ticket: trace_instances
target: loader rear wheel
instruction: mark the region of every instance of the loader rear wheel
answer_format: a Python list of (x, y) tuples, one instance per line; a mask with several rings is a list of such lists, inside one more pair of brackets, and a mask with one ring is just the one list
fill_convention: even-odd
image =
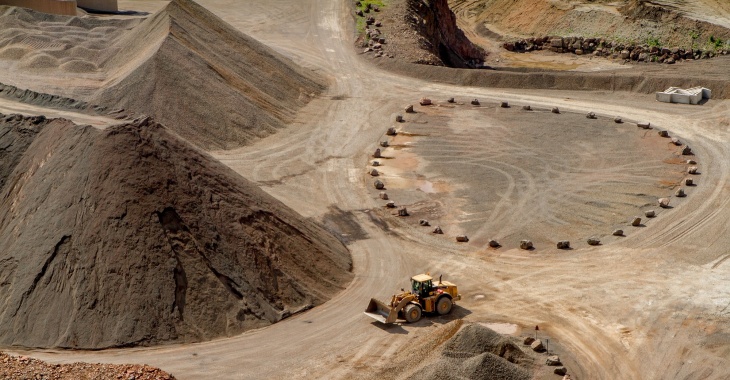
[(404, 314), (405, 318), (408, 323), (414, 323), (420, 320), (422, 313), (421, 309), (418, 305), (410, 304), (405, 307)]
[(438, 300), (436, 305), (436, 309), (439, 315), (444, 315), (449, 314), (452, 309), (453, 304), (451, 299), (449, 297), (443, 296)]

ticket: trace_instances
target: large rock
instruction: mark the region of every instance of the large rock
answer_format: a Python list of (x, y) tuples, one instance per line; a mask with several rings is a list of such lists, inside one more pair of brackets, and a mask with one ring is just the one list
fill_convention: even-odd
[(682, 149), (681, 155), (692, 155), (692, 149), (687, 145), (685, 145)]
[(553, 107), (551, 110), (552, 113), (556, 114), (560, 114), (560, 111), (558, 107)]
[(407, 105), (404, 109), (405, 112), (408, 113), (414, 113), (414, 110), (413, 105)]
[(560, 249), (569, 249), (570, 247), (570, 242), (566, 240), (562, 241), (557, 242), (557, 248)]
[(459, 242), (468, 242), (469, 240), (469, 238), (465, 235), (457, 235), (456, 237), (456, 241)]
[(631, 224), (633, 226), (638, 227), (636, 226), (641, 226), (641, 221), (642, 221), (641, 217), (635, 216), (632, 221)]
[(471, 102), (472, 105), (480, 105), (480, 104), (479, 100), (475, 98), (475, 100), (474, 98)]
[(520, 245), (520, 249), (527, 250), (533, 249), (534, 247), (532, 241), (528, 240), (521, 240)]
[(492, 248), (497, 248), (501, 247), (500, 243), (496, 240), (494, 239), (490, 239), (488, 243), (488, 246)]
[(670, 199), (668, 198), (659, 198), (658, 201), (658, 205), (662, 208), (667, 208), (669, 207)]
[(698, 167), (696, 166), (691, 166), (690, 168), (689, 166), (687, 170), (688, 174), (694, 174), (692, 175), (698, 174)]
[(559, 366), (562, 364), (559, 358), (559, 356), (555, 355), (550, 355), (552, 356), (548, 356), (546, 360), (546, 365), (551, 366)]
[(595, 246), (600, 245), (600, 239), (599, 239), (595, 237), (590, 237), (592, 238), (587, 239), (587, 243), (592, 246)]
[(656, 214), (655, 210), (648, 210), (645, 212), (645, 216), (648, 218), (652, 218), (656, 216)]
[(681, 188), (680, 188), (675, 192), (675, 196), (678, 197), (685, 197), (686, 195), (683, 189)]
[(545, 350), (545, 348), (541, 340), (539, 339), (537, 339), (532, 342), (530, 346), (533, 351), (538, 352), (544, 352)]
[(554, 373), (560, 376), (566, 375), (567, 371), (566, 367), (561, 367), (563, 366), (555, 368)]
[(375, 180), (374, 183), (374, 187), (379, 190), (385, 189), (385, 187), (384, 183), (380, 180)]
[(421, 106), (425, 106), (432, 105), (432, 103), (431, 99), (424, 97), (422, 97), (419, 103)]
[(615, 236), (624, 236), (624, 231), (621, 229), (617, 229), (613, 231), (612, 235)]

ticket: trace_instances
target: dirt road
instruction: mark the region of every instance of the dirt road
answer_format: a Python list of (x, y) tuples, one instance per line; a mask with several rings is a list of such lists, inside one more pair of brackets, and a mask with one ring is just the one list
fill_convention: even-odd
[[(356, 278), (347, 290), (321, 306), (267, 328), (230, 338), (197, 344), (84, 352), (35, 351), (23, 353), (55, 363), (78, 361), (151, 364), (184, 379), (211, 378), (366, 378), (411, 342), (449, 319), (432, 317), (417, 324), (382, 328), (361, 314), (370, 296), (384, 298), (405, 284), (410, 275), (427, 270), (456, 282), (465, 298), (453, 316), (470, 320), (515, 323), (523, 327), (538, 325), (557, 347), (568, 369), (577, 379), (719, 379), (728, 377), (727, 354), (730, 343), (730, 288), (729, 233), (730, 217), (730, 101), (713, 101), (701, 107), (661, 104), (644, 95), (605, 92), (595, 93), (484, 89), (433, 84), (384, 72), (358, 57), (352, 47), (352, 24), (347, 1), (243, 1), (205, 0), (199, 1), (231, 24), (305, 65), (331, 77), (330, 93), (307, 106), (288, 130), (236, 151), (213, 152), (216, 157), (305, 216), (321, 219), (337, 208), (360, 226), (360, 239), (350, 244)], [(420, 232), (385, 214), (365, 170), (369, 157), (396, 113), (425, 94), (439, 100), (452, 96), (545, 107), (558, 106), (564, 111), (595, 112), (601, 117), (620, 115), (628, 120), (648, 120), (690, 143), (701, 166), (700, 182), (685, 199), (673, 199), (673, 208), (624, 239), (589, 248), (584, 245), (567, 253), (545, 248), (529, 254), (510, 247), (492, 253), (477, 245), (461, 245)], [(513, 214), (539, 212), (528, 201), (502, 211)]]

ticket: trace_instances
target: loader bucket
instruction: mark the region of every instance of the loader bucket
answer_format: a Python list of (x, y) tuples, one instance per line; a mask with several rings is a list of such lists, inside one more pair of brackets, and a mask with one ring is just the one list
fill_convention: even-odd
[(387, 304), (379, 300), (372, 298), (369, 303), (367, 308), (364, 313), (370, 317), (382, 323), (387, 324), (391, 324), (396, 321), (398, 312), (397, 308), (392, 308)]

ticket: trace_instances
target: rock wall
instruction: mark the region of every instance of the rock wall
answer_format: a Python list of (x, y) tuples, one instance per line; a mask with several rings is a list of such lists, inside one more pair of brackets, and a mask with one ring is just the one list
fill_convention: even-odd
[(484, 50), (471, 42), (465, 35), (462, 30), (457, 27), (455, 14), (450, 9), (447, 0), (408, 0), (407, 4), (411, 17), (406, 19), (425, 40), (427, 50), (439, 57), (445, 66), (463, 68), (475, 67), (483, 62), (486, 54)]

